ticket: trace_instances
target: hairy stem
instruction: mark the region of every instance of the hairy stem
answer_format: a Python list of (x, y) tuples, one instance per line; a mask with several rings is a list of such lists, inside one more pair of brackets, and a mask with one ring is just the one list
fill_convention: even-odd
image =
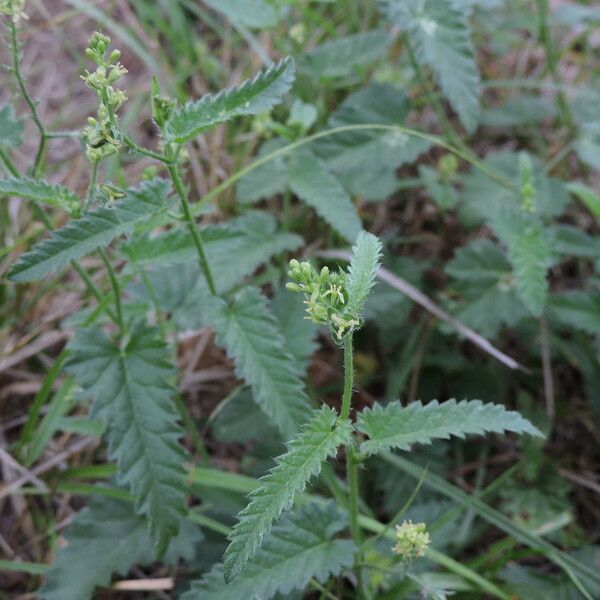
[[(192, 215), (189, 203), (177, 165), (169, 163), (168, 170), (180, 200), (184, 218), (193, 240), (198, 254), (201, 269), (207, 282), (210, 291), (213, 295), (217, 295), (216, 289), (202, 238)], [(167, 159), (172, 157), (167, 153)]]
[(344, 385), (342, 401), (341, 414), (341, 419), (348, 419), (350, 414), (353, 379), (353, 336), (351, 331), (344, 338)]
[(9, 26), (11, 37), (12, 68), (21, 93), (31, 112), (32, 119), (40, 134), (40, 139), (34, 163), (30, 174), (35, 178), (39, 173), (41, 167), (46, 145), (47, 135), (44, 127), (37, 113), (37, 109), (35, 103), (28, 94), (20, 69), (19, 58), (19, 49), (17, 35), (17, 29), (14, 22), (10, 19)]
[[(357, 547), (357, 555), (356, 557), (357, 563), (360, 559), (361, 535), (361, 531), (359, 523), (359, 500), (358, 477), (358, 465), (357, 454), (353, 443), (346, 448), (346, 469), (348, 488), (348, 503), (350, 514), (350, 520), (352, 537)], [(344, 338), (344, 385), (342, 401), (341, 416), (342, 419), (348, 419), (350, 414), (353, 380), (353, 336), (351, 331)], [(358, 597), (363, 598), (361, 570), (359, 568), (357, 572), (358, 580)]]

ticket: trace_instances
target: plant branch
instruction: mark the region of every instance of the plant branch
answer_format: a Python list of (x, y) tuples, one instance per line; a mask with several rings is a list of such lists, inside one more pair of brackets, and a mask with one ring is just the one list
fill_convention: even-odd
[(201, 268), (207, 282), (211, 294), (217, 295), (217, 293), (212, 274), (208, 261), (203, 241), (201, 235), (193, 218), (185, 189), (176, 164), (168, 163), (168, 170), (180, 200), (184, 218), (195, 245), (198, 255)]
[(31, 112), (32, 118), (40, 134), (40, 139), (33, 167), (32, 166), (31, 174), (34, 178), (38, 175), (41, 167), (46, 145), (47, 134), (43, 125), (37, 113), (37, 109), (35, 103), (29, 95), (23, 78), (20, 70), (19, 57), (19, 50), (16, 24), (11, 20), (9, 20), (9, 27), (11, 35), (11, 42), (12, 66), (21, 94), (28, 105)]
[(120, 293), (120, 288), (114, 268), (105, 250), (102, 247), (99, 251), (100, 256), (108, 272), (113, 290), (114, 300), (116, 310), (117, 322), (122, 335), (125, 331), (125, 325), (123, 315)]

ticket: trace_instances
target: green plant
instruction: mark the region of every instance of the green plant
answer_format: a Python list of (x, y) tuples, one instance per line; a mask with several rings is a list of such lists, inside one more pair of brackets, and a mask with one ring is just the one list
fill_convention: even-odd
[[(15, 83), (40, 137), (30, 168), (20, 168), (24, 125), (10, 104), (0, 109), (0, 196), (26, 199), (49, 234), (12, 262), (7, 279), (23, 286), (76, 271), (86, 288), (86, 305), (65, 323), (75, 331), (38, 390), (13, 451), (27, 468), (39, 460), (55, 432), (74, 432), (105, 440), (107, 452), (97, 462), (56, 474), (51, 492), (94, 496), (67, 530), (68, 547), (56, 550), (52, 565), (8, 563), (8, 567), (46, 575), (39, 593), (46, 600), (84, 600), (136, 565), (161, 564), (175, 580), (179, 559), (191, 566), (174, 594), (186, 600), (294, 597), (310, 590), (325, 598), (443, 598), (452, 591), (472, 597), (511, 598), (514, 582), (534, 575), (506, 567), (520, 552), (542, 555), (561, 569), (560, 584), (575, 597), (592, 598), (600, 583), (590, 560), (558, 549), (579, 546), (562, 531), (570, 490), (546, 464), (540, 439), (550, 432), (556, 411), (551, 362), (558, 354), (578, 366), (591, 397), (599, 378), (597, 277), (589, 276), (588, 289), (555, 292), (547, 274), (569, 256), (582, 259), (581, 272), (594, 273), (600, 254), (597, 237), (562, 221), (572, 193), (597, 217), (600, 203), (593, 189), (577, 181), (566, 185), (548, 163), (537, 158), (533, 146), (476, 157), (470, 137), (486, 119), (513, 119), (485, 110), (472, 30), (479, 10), (452, 0), (381, 3), (380, 16), (357, 3), (357, 11), (378, 27), (325, 42), (306, 52), (297, 52), (307, 31), (298, 27), (277, 41), (280, 52), (301, 54), (272, 64), (238, 86), (191, 100), (161, 72), (148, 84), (155, 145), (139, 144), (126, 130), (128, 104), (121, 53), (102, 32), (93, 33), (84, 54), (95, 67), (81, 78), (97, 99), (97, 110), (79, 135), (91, 172), (83, 195), (45, 178), (49, 142), (73, 134), (46, 130), (20, 67), (19, 28), (26, 18), (23, 1), (2, 3)], [(448, 225), (468, 232), (439, 272), (445, 278), (437, 306), (414, 287), (430, 292), (423, 263), (395, 253), (399, 245), (416, 243), (408, 232), (383, 231), (381, 239), (362, 228), (380, 230), (377, 204), (404, 190), (430, 201)], [(179, 391), (178, 341), (188, 329), (211, 330), (239, 380), (222, 394), (210, 416), (194, 413)], [(242, 140), (240, 117), (251, 117), (251, 135), (270, 137), (259, 149), (257, 158), (196, 199), (187, 168), (197, 140), (226, 122)], [(208, 2), (260, 56), (265, 53), (251, 29), (275, 27), (290, 14), (263, 0), (253, 0), (250, 7), (238, 2)], [(539, 355), (541, 376), (524, 368), (509, 382), (505, 371), (461, 351), (449, 327), (465, 332), (493, 357), (506, 356), (490, 344), (510, 330), (522, 342), (520, 361)], [(187, 16), (204, 10), (182, 0), (171, 9), (133, 1), (134, 8), (169, 35), (191, 67), (208, 49), (185, 33)], [(526, 458), (484, 488), (487, 446), (449, 445), (451, 438), (506, 432), (529, 435), (505, 445), (511, 455)], [(560, 89), (555, 109), (570, 139), (565, 146), (586, 164), (594, 165), (594, 139), (577, 128), (583, 112), (575, 111)], [(307, 369), (315, 349), (316, 324), (331, 357), (342, 354), (344, 385), (314, 388)], [(538, 27), (554, 83), (560, 85), (546, 2), (538, 2)], [(441, 477), (482, 456), (470, 496)], [(210, 467), (213, 444), (234, 448), (242, 475)], [(421, 104), (432, 109), (442, 135), (434, 135), (406, 124)], [(474, 555), (482, 520), (508, 536)], [(333, 27), (322, 14), (296, 3), (308, 22)], [(122, 165), (141, 161), (146, 168), (132, 186)], [(383, 400), (357, 401), (356, 388), (370, 385)], [(421, 99), (397, 86), (399, 74), (423, 91)], [(544, 389), (545, 417), (531, 406), (538, 387)], [(410, 297), (436, 317), (411, 316)], [(504, 484), (499, 511), (485, 504)], [(523, 518), (549, 496), (539, 520)], [(396, 175), (421, 157), (422, 164), (401, 180)], [(350, 254), (320, 249), (353, 243)], [(9, 253), (41, 234), (11, 242)], [(316, 241), (305, 260), (300, 258), (306, 240)], [(332, 257), (349, 260), (347, 269), (331, 262)], [(220, 65), (207, 61), (217, 82)], [(235, 186), (235, 204), (223, 196)], [(11, 294), (29, 288), (5, 285)], [(417, 397), (450, 399), (422, 403)], [(573, 339), (558, 333), (576, 329)], [(376, 285), (378, 277), (396, 287)]]

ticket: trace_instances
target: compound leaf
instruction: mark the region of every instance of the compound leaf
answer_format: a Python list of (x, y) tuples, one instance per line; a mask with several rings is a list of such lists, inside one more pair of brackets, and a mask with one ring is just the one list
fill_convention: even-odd
[(291, 87), (294, 77), (294, 61), (289, 57), (282, 60), (270, 68), (260, 72), (252, 80), (246, 80), (241, 86), (225, 90), (215, 95), (209, 94), (196, 101), (192, 101), (174, 111), (167, 124), (167, 135), (170, 140), (182, 143), (191, 139), (200, 133), (236, 117), (244, 115), (253, 115), (267, 111), (280, 102), (282, 97)]
[(537, 436), (542, 436), (541, 432), (517, 412), (507, 410), (501, 405), (489, 403), (485, 404), (478, 400), (457, 402), (453, 399), (440, 404), (435, 400), (425, 405), (418, 401), (404, 407), (398, 402), (393, 402), (383, 407), (378, 404), (361, 412), (358, 417), (357, 429), (370, 438), (361, 444), (361, 451), (371, 454), (383, 452), (393, 448), (407, 451), (414, 443), (429, 444), (434, 439), (447, 439), (452, 435), (463, 438), (466, 434), (482, 434), (486, 432), (497, 432), (510, 431), (518, 433), (526, 433)]
[(66, 187), (49, 183), (45, 181), (24, 177), (22, 178), (16, 178), (0, 179), (0, 194), (5, 194), (44, 203), (50, 206), (58, 207), (71, 214), (79, 205), (79, 198)]
[(357, 238), (352, 250), (352, 257), (348, 271), (348, 279), (347, 283), (348, 299), (345, 312), (351, 314), (360, 315), (365, 302), (369, 294), (375, 283), (375, 276), (380, 263), (382, 246), (378, 238), (372, 234), (361, 231)]
[(292, 358), (285, 350), (285, 341), (263, 295), (255, 288), (248, 287), (238, 292), (230, 306), (223, 299), (203, 294), (202, 317), (205, 326), (211, 326), (216, 330), (218, 342), (235, 362), (236, 374), (251, 386), (255, 400), (287, 440), (294, 435), (310, 415), (310, 404), (299, 374), (300, 370)]
[(230, 543), (225, 553), (224, 568), (224, 577), (226, 582), (230, 582), (239, 575), (246, 564), (256, 553), (260, 546), (263, 538), (271, 529), (273, 523), (283, 511), (289, 509), (293, 502), (296, 494), (303, 491), (308, 481), (319, 473), (323, 462), (329, 457), (335, 456), (338, 446), (349, 442), (351, 436), (352, 426), (348, 420), (338, 421), (338, 416), (335, 410), (326, 405), (313, 413), (313, 417), (303, 428), (300, 434), (288, 444), (287, 451), (276, 459), (276, 466), (260, 479), (260, 487), (250, 494), (250, 502), (238, 515), (238, 520), (229, 537)]
[[(46, 581), (39, 591), (41, 600), (91, 600), (96, 586), (108, 586), (113, 572), (124, 576), (134, 563), (144, 565), (153, 563), (157, 557), (147, 530), (145, 519), (136, 515), (132, 502), (96, 496), (90, 503), (88, 507), (79, 512), (67, 530), (68, 546), (59, 550), (46, 575)], [(162, 562), (175, 565), (180, 557), (190, 560), (194, 557), (195, 547), (202, 536), (196, 528), (184, 528), (173, 541)]]
[(177, 534), (181, 518), (185, 513), (185, 453), (178, 441), (183, 433), (177, 422), (178, 413), (170, 398), (176, 393), (169, 382), (174, 375), (167, 347), (158, 336), (155, 328), (138, 325), (130, 332), (127, 342), (120, 345), (106, 336), (99, 328), (80, 329), (69, 344), (71, 355), (66, 367), (86, 393), (95, 398), (91, 416), (106, 421), (109, 449), (109, 457), (117, 462), (117, 481), (129, 488), (134, 497), (137, 513), (148, 516), (150, 533), (157, 545), (160, 554), (167, 546), (170, 539)]
[(14, 281), (22, 282), (35, 280), (65, 267), (72, 261), (78, 259), (100, 247), (105, 247), (116, 237), (131, 230), (135, 224), (148, 218), (167, 206), (170, 185), (166, 180), (157, 179), (142, 183), (140, 187), (128, 189), (125, 196), (114, 203), (113, 207), (102, 207), (88, 213), (52, 233), (50, 239), (41, 242), (17, 261), (7, 276)]
[(322, 160), (309, 151), (298, 151), (291, 157), (288, 167), (288, 175), (290, 188), (301, 200), (310, 206), (336, 231), (344, 238), (350, 242), (354, 241), (362, 226), (351, 199), (336, 177), (331, 174)]
[(293, 590), (303, 590), (312, 577), (324, 584), (330, 576), (336, 576), (353, 564), (355, 547), (352, 541), (347, 539), (334, 539), (333, 536), (347, 527), (347, 517), (332, 501), (322, 505), (312, 503), (285, 516), (272, 530), (255, 556), (245, 567), (237, 578), (229, 584), (224, 583), (223, 565), (217, 565), (202, 579), (192, 584), (191, 590), (182, 596), (182, 600), (265, 600), (279, 594), (287, 595)]
[(407, 33), (418, 62), (429, 66), (435, 74), (441, 88), (467, 130), (472, 131), (476, 128), (480, 115), (480, 78), (470, 34), (467, 11), (454, 0), (387, 0), (384, 4), (384, 10), (389, 20), (401, 27)]

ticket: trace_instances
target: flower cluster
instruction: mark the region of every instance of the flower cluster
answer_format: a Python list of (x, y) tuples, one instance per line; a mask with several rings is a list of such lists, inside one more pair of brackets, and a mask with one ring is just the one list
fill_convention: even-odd
[(424, 556), (425, 552), (429, 546), (430, 540), (430, 536), (426, 529), (425, 523), (413, 523), (409, 520), (404, 522), (400, 525), (396, 525), (396, 544), (393, 548), (394, 553), (398, 554), (404, 562), (405, 561)]
[(97, 65), (97, 69), (93, 72), (86, 71), (82, 78), (88, 87), (96, 91), (99, 100), (98, 119), (90, 117), (83, 134), (87, 146), (86, 153), (91, 162), (95, 162), (107, 156), (117, 153), (120, 149), (121, 141), (118, 130), (115, 125), (115, 113), (127, 99), (124, 91), (112, 87), (128, 71), (118, 62), (121, 54), (119, 50), (112, 50), (109, 54), (110, 46), (110, 38), (102, 33), (94, 32), (85, 51), (86, 56)]
[(25, 0), (0, 0), (0, 14), (8, 15), (12, 18), (15, 24), (18, 24), (21, 19), (26, 19), (28, 18), (24, 11)]
[(317, 324), (329, 325), (334, 336), (338, 341), (342, 339), (346, 333), (353, 330), (360, 324), (357, 318), (349, 317), (345, 312), (348, 300), (348, 294), (346, 286), (347, 276), (342, 270), (332, 274), (326, 266), (318, 273), (308, 261), (299, 262), (293, 258), (289, 264), (290, 268), (288, 275), (292, 281), (286, 284), (287, 290), (303, 293), (305, 298), (306, 311), (310, 320)]

